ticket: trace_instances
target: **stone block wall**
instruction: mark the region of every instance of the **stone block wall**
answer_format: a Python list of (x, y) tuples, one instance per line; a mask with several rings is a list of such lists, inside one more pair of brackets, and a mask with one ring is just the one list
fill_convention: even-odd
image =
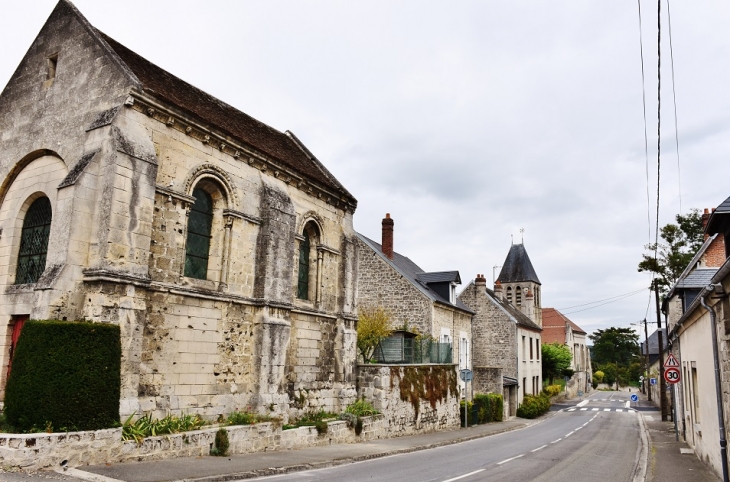
[[(58, 468), (63, 460), (67, 460), (70, 467), (77, 466), (152, 460), (180, 457), (208, 456), (212, 448), (218, 426), (195, 431), (146, 438), (139, 444), (133, 441), (122, 441), (122, 428), (86, 432), (21, 434), (0, 434), (0, 465), (9, 468), (17, 468), (29, 471)], [(277, 450), (288, 450), (345, 443), (354, 443), (388, 437), (384, 416), (363, 417), (363, 430), (359, 436), (343, 421), (329, 421), (327, 434), (319, 435), (314, 427), (303, 427), (283, 431), (280, 425), (269, 422), (252, 425), (225, 427), (229, 434), (229, 454), (238, 454)]]
[(475, 367), (473, 369), (473, 387), (474, 393), (502, 393), (503, 387), (502, 368), (498, 367)]
[(391, 365), (369, 364), (358, 366), (358, 397), (363, 397), (372, 402), (374, 407), (382, 413), (390, 436), (400, 436), (459, 427), (459, 396), (457, 381), (456, 365), (436, 365), (432, 364), (414, 365)]

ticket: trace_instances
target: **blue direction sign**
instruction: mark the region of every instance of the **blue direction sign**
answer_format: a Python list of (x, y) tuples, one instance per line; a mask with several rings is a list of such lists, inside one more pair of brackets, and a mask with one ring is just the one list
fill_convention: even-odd
[(460, 370), (460, 377), (462, 381), (466, 382), (470, 382), (472, 381), (473, 375), (472, 371), (468, 369), (464, 369)]
[(657, 379), (652, 377), (651, 379), (650, 377), (650, 385), (656, 385), (657, 383)]
[(631, 397), (630, 396), (632, 402), (638, 402), (638, 398), (639, 398), (637, 394), (632, 394)]

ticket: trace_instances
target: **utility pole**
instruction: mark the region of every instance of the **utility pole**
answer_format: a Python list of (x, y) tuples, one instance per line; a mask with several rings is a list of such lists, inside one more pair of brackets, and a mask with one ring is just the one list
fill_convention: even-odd
[(651, 386), (647, 391), (645, 387), (649, 384), (650, 378), (650, 355), (648, 343), (648, 324), (646, 319), (643, 320), (645, 332), (645, 356), (646, 376), (642, 385), (642, 388), (644, 388), (644, 393), (648, 393), (648, 401), (652, 401)]
[(660, 389), (659, 398), (662, 421), (667, 421), (666, 384), (664, 377), (663, 341), (663, 334), (661, 330), (661, 320), (659, 294), (659, 285), (656, 278), (654, 281), (655, 300), (657, 320), (659, 359), (659, 381)]

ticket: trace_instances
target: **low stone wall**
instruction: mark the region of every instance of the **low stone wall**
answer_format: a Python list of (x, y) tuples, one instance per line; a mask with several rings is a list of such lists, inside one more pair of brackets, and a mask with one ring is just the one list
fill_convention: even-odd
[[(122, 428), (86, 432), (19, 434), (0, 434), (0, 465), (28, 470), (38, 470), (58, 467), (65, 459), (70, 466), (76, 466), (163, 459), (177, 457), (204, 456), (210, 453), (218, 427), (195, 431), (145, 438), (140, 445), (133, 441), (122, 441)], [(302, 427), (295, 429), (283, 430), (276, 424), (269, 422), (252, 425), (227, 427), (230, 442), (229, 453), (236, 454), (276, 450), (287, 450), (344, 443), (353, 443), (388, 437), (385, 418), (381, 415), (363, 418), (363, 429), (360, 435), (355, 435), (354, 429), (348, 427), (345, 421), (329, 421), (327, 434), (319, 435), (314, 427)]]
[(358, 396), (372, 402), (375, 409), (379, 410), (384, 416), (388, 436), (393, 437), (453, 428), (458, 428), (460, 424), (459, 415), (459, 393), (457, 383), (456, 365), (431, 364), (409, 365), (366, 364), (358, 366)]
[(582, 392), (584, 396), (588, 394), (592, 389), (591, 383), (587, 383), (586, 372), (575, 372), (571, 379), (567, 382), (566, 387), (566, 398), (570, 399), (575, 398), (579, 396), (579, 392)]

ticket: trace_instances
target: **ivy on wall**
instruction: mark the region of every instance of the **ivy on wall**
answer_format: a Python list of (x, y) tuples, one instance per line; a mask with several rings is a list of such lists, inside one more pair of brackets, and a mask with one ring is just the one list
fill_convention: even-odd
[(416, 419), (418, 418), (421, 400), (427, 400), (432, 409), (436, 409), (436, 404), (445, 401), (451, 392), (452, 396), (457, 396), (457, 373), (452, 365), (432, 365), (428, 366), (390, 366), (390, 388), (393, 389), (397, 377), (401, 401), (410, 402), (414, 409)]

